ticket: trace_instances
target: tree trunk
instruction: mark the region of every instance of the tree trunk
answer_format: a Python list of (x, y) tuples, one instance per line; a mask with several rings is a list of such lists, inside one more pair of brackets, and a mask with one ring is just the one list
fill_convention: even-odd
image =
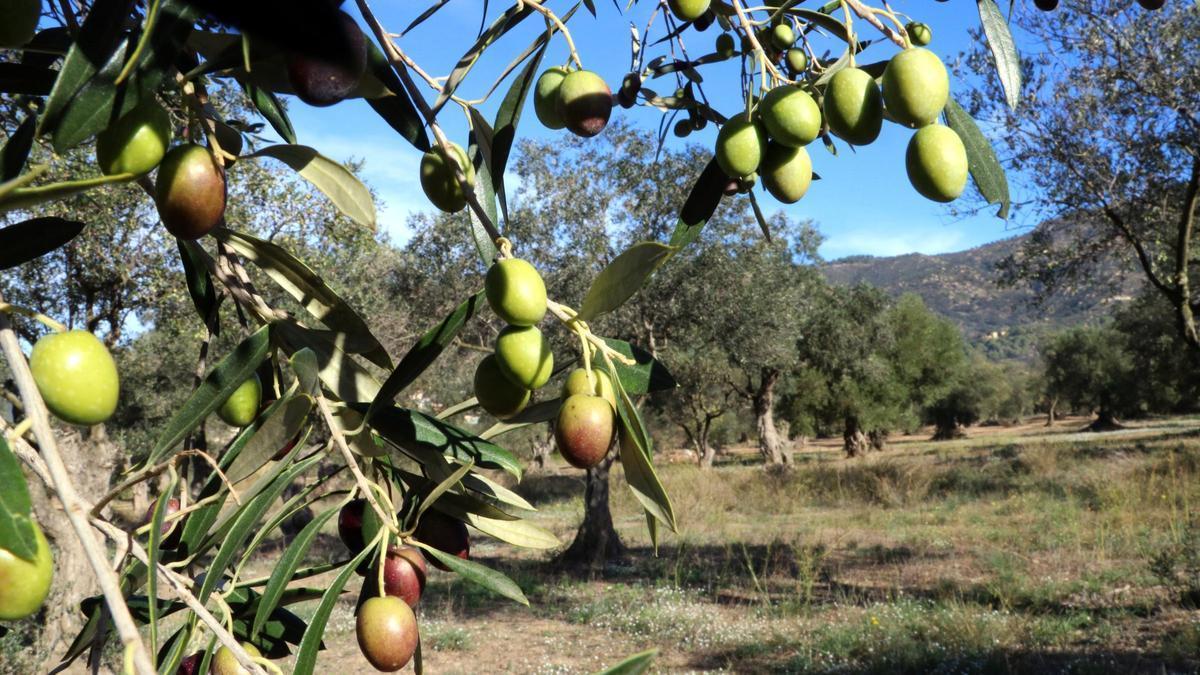
[(533, 443), (533, 460), (536, 466), (540, 470), (544, 470), (546, 465), (547, 460), (553, 448), (553, 432), (548, 424), (547, 426), (547, 432), (541, 440), (535, 440)]
[(934, 433), (931, 440), (935, 441), (950, 440), (966, 437), (964, 429), (957, 419), (949, 418), (940, 418), (937, 422)]
[(586, 568), (594, 572), (602, 569), (607, 562), (619, 559), (627, 552), (614, 527), (609, 504), (609, 472), (617, 455), (611, 452), (600, 464), (586, 471), (585, 508), (584, 519), (573, 542), (555, 561), (559, 566)]
[(873, 430), (868, 433), (868, 437), (870, 448), (875, 451), (881, 451), (887, 448), (886, 447), (888, 436), (888, 432), (884, 430)]
[(846, 416), (844, 423), (843, 439), (844, 441), (844, 450), (848, 458), (856, 457), (861, 455), (865, 455), (870, 446), (866, 436), (863, 432), (856, 417), (850, 416)]
[(774, 390), (781, 374), (778, 369), (763, 368), (761, 372), (761, 381), (758, 389), (752, 398), (752, 405), (756, 420), (759, 450), (765, 462), (769, 464), (779, 465), (784, 463), (785, 459), (780, 447), (779, 437), (773, 418)]
[(697, 443), (699, 455), (699, 464), (701, 469), (711, 469), (715, 456), (715, 448), (709, 443), (709, 434), (714, 417), (706, 417), (706, 418), (698, 434)]
[[(41, 610), (42, 626), (29, 653), (41, 664), (34, 672), (51, 672), (85, 623), (85, 617), (78, 609), (82, 599), (99, 594), (99, 586), (76, 535), (64, 513), (61, 504), (49, 489), (44, 490), (32, 489), (36, 516), (54, 552), (55, 569), (51, 591)], [(73, 431), (58, 434), (60, 452), (78, 492), (91, 500), (98, 499), (108, 492), (118, 450), (107, 438), (102, 427), (94, 427), (83, 436)]]
[(1049, 399), (1047, 414), (1047, 420), (1045, 426), (1050, 427), (1055, 423), (1056, 417), (1056, 411), (1058, 400), (1055, 396)]
[(1098, 410), (1097, 419), (1090, 424), (1088, 428), (1089, 431), (1098, 432), (1117, 430), (1126, 428), (1116, 418), (1114, 413), (1110, 408), (1102, 407)]

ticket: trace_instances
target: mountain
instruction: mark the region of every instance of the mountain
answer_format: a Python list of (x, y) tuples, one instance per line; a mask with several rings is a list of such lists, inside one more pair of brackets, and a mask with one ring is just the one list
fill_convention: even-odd
[(895, 296), (910, 292), (921, 296), (930, 309), (949, 318), (959, 325), (967, 339), (997, 358), (1030, 358), (1040, 336), (1067, 326), (1095, 321), (1112, 313), (1113, 305), (1129, 300), (1140, 286), (1135, 274), (1130, 276), (1115, 288), (1089, 287), (1053, 297), (1041, 305), (1034, 305), (1034, 293), (1028, 286), (1002, 287), (996, 283), (998, 276), (994, 265), (1020, 249), (1030, 235), (1024, 234), (963, 251), (936, 255), (910, 254), (889, 257), (853, 256), (826, 263), (822, 268), (830, 283), (845, 285), (866, 283), (879, 287)]

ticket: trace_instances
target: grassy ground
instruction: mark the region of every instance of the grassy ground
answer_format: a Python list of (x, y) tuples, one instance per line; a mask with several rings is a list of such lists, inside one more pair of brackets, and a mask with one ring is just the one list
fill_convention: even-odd
[[(663, 671), (722, 671), (751, 673), (1196, 672), (1200, 665), (1200, 612), (1190, 609), (1200, 596), (1200, 419), (1172, 419), (1107, 434), (1077, 434), (1081, 420), (1067, 420), (1054, 428), (976, 429), (968, 439), (945, 443), (898, 438), (890, 450), (858, 460), (843, 460), (834, 443), (819, 443), (797, 450), (794, 470), (776, 474), (763, 471), (748, 448), (725, 457), (717, 469), (705, 473), (684, 462), (662, 464), (661, 475), (675, 501), (682, 531), (666, 537), (656, 557), (650, 549), (641, 513), (615, 474), (614, 518), (631, 555), (593, 579), (551, 572), (545, 555), (529, 555), (480, 540), (475, 546), (478, 557), (510, 573), (526, 590), (533, 606), (527, 609), (497, 600), (436, 571), (420, 610), (429, 673), (515, 672), (546, 673), (590, 672), (649, 646), (663, 650), (656, 666)], [(528, 477), (519, 489), (540, 508), (535, 518), (568, 542), (582, 513), (579, 472), (554, 470)], [(334, 614), (321, 663), (342, 673), (369, 672), (354, 646), (351, 597)]]
[[(546, 564), (551, 554), (522, 552), (477, 537), (474, 556), (505, 571), (524, 587), (533, 607), (516, 606), (434, 570), (419, 612), (428, 673), (587, 673), (651, 646), (662, 649), (655, 666), (662, 672), (825, 673), (1198, 672), (1200, 667), (1200, 559), (1200, 419), (1174, 418), (1106, 434), (1076, 434), (1083, 420), (1066, 420), (1050, 430), (1037, 423), (1017, 428), (972, 429), (969, 439), (932, 444), (921, 437), (896, 438), (890, 450), (854, 460), (843, 459), (835, 442), (820, 442), (797, 449), (794, 469), (766, 473), (750, 448), (737, 449), (709, 472), (664, 455), (659, 467), (679, 515), (680, 533), (664, 535), (657, 557), (651, 551), (641, 511), (614, 472), (614, 519), (631, 556), (592, 578), (556, 573)], [(582, 513), (581, 473), (564, 467), (529, 476), (517, 489), (540, 508), (533, 518), (569, 542)], [(348, 593), (330, 621), (317, 672), (373, 673), (356, 649), (352, 614), (354, 593)], [(324, 556), (342, 555), (332, 531)], [(262, 560), (254, 573), (270, 571), (272, 560)]]

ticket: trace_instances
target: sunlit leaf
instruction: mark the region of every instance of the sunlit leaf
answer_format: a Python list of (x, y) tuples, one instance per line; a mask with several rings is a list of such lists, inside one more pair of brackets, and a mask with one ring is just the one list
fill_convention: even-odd
[(641, 288), (645, 282), (677, 249), (657, 242), (644, 241), (633, 245), (620, 254), (599, 273), (586, 294), (579, 313), (580, 318), (589, 321), (600, 315), (618, 308)]
[(1011, 205), (1011, 201), (1006, 174), (996, 155), (991, 144), (978, 127), (974, 120), (952, 97), (947, 103), (944, 112), (946, 116), (947, 125), (957, 133), (964, 144), (967, 154), (969, 172), (978, 189), (988, 203), (1001, 205), (996, 216), (1006, 220)]
[(999, 78), (1004, 90), (1006, 101), (1011, 109), (1016, 109), (1020, 95), (1021, 82), (1020, 61), (1016, 46), (1005, 20), (994, 0), (976, 0), (981, 23), (994, 60)]
[(327, 196), (341, 212), (356, 223), (374, 229), (376, 222), (376, 211), (371, 192), (344, 166), (319, 154), (315, 149), (301, 145), (276, 145), (263, 148), (243, 158), (272, 157), (285, 163)]

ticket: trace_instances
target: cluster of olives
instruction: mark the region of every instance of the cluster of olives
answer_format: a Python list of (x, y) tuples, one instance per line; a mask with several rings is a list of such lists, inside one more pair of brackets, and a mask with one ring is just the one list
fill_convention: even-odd
[[(804, 81), (810, 63), (806, 52), (796, 46), (796, 32), (790, 24), (783, 22), (759, 30), (754, 37), (773, 63), (785, 62), (793, 78), (802, 83), (777, 85), (765, 94), (750, 111), (734, 115), (721, 126), (715, 145), (715, 160), (730, 179), (726, 194), (748, 191), (759, 179), (770, 194), (783, 203), (794, 203), (804, 196), (812, 182), (812, 161), (805, 147), (826, 130), (853, 145), (866, 145), (878, 139), (885, 116), (900, 124), (917, 130), (907, 148), (906, 167), (910, 181), (920, 194), (935, 201), (948, 202), (958, 197), (965, 187), (968, 171), (965, 147), (954, 130), (933, 124), (948, 101), (949, 81), (945, 67), (934, 53), (922, 47), (932, 40), (931, 28), (920, 22), (909, 22), (904, 29), (912, 45), (890, 59), (879, 84), (867, 71), (849, 66), (836, 71), (821, 90)], [(680, 21), (689, 21), (702, 30), (711, 23), (710, 0), (669, 0), (670, 9)], [(728, 59), (737, 53), (733, 36), (724, 32), (716, 38), (716, 53)], [(676, 124), (675, 135), (683, 136), (702, 125), (686, 119)], [(753, 45), (743, 36), (742, 52), (749, 52)]]
[(485, 280), (485, 293), (492, 310), (508, 324), (496, 337), (494, 353), (479, 362), (474, 377), (474, 392), (480, 404), (487, 412), (500, 419), (507, 419), (521, 412), (529, 403), (532, 391), (544, 386), (553, 372), (553, 354), (546, 339), (536, 325), (545, 315), (547, 308), (546, 288), (541, 276), (529, 262), (515, 258), (497, 260), (488, 270)]
[[(425, 556), (417, 547), (392, 545), (388, 547), (380, 569), (378, 559), (372, 559), (357, 570), (364, 578), (356, 613), (356, 636), (362, 653), (372, 666), (384, 673), (402, 669), (411, 659), (417, 647), (419, 632), (414, 611), (425, 588), (428, 571), (427, 563), (446, 571), (446, 566), (435, 558)], [(431, 510), (423, 514), (414, 533), (416, 539), (439, 550), (464, 559), (469, 559), (469, 538), (465, 523)], [(357, 555), (378, 533), (381, 526), (375, 513), (363, 499), (356, 499), (346, 504), (339, 513), (338, 524), (339, 536), (352, 554)], [(381, 570), (383, 586), (379, 586)]]
[(547, 69), (538, 77), (533, 94), (535, 113), (540, 122), (549, 129), (567, 129), (581, 137), (592, 137), (598, 135), (608, 123), (613, 105), (613, 98), (611, 90), (605, 81), (596, 73), (586, 70), (573, 70), (560, 66)]
[[(172, 136), (170, 115), (154, 101), (146, 101), (133, 108), (97, 136), (96, 149), (98, 166), (105, 175), (127, 174), (142, 175), (158, 168), (155, 184), (155, 199), (161, 221), (169, 232), (180, 239), (193, 240), (203, 237), (222, 222), (226, 204), (226, 181), (224, 168), (209, 149), (194, 143), (184, 143), (168, 150)], [(225, 132), (218, 140), (224, 151), (235, 156), (241, 149), (241, 134)]]

